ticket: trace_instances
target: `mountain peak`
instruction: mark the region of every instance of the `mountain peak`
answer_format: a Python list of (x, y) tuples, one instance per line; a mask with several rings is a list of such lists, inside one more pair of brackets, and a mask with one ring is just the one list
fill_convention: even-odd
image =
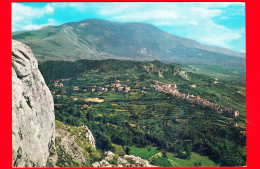
[(67, 60), (90, 59), (110, 59), (133, 60), (145, 60), (149, 61), (156, 60), (169, 63), (181, 63), (189, 64), (193, 63), (198, 64), (208, 64), (241, 65), (245, 65), (245, 59), (240, 57), (244, 55), (244, 54), (226, 49), (207, 45), (203, 45), (193, 40), (179, 37), (165, 32), (150, 24), (137, 22), (121, 23), (103, 20), (101, 19), (88, 19), (78, 22), (71, 22), (55, 27), (47, 28), (35, 31), (29, 31), (25, 33), (14, 33), (13, 38), (21, 41), (31, 46), (31, 48), (35, 51), (35, 55), (41, 60)]

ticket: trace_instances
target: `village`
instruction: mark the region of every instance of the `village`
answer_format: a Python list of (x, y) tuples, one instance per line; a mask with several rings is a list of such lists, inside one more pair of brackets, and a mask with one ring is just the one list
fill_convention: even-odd
[[(160, 92), (171, 94), (179, 99), (187, 100), (189, 103), (201, 105), (204, 107), (207, 107), (213, 110), (219, 114), (222, 114), (229, 117), (235, 117), (239, 116), (239, 111), (234, 109), (216, 104), (209, 101), (198, 96), (196, 96), (179, 92), (179, 91), (176, 84), (174, 83), (164, 83), (157, 81), (155, 81), (155, 85), (151, 84), (150, 86), (156, 90)], [(98, 92), (115, 91), (128, 93), (131, 89), (131, 87), (130, 87), (125, 84), (124, 84), (119, 80), (115, 80), (115, 81), (109, 84), (102, 86), (95, 86), (97, 85), (90, 86), (86, 86), (82, 88), (78, 86), (72, 86), (72, 90), (76, 92), (79, 91), (85, 92), (89, 92), (93, 93), (94, 92)], [(65, 81), (69, 81), (71, 79), (60, 79), (55, 81), (54, 82), (53, 86), (64, 88), (64, 86), (63, 82)], [(134, 88), (137, 89), (141, 89), (143, 93), (144, 91), (145, 93), (146, 87), (144, 86), (135, 85)], [(61, 90), (61, 94), (66, 94), (66, 90)], [(55, 94), (55, 91), (53, 91), (53, 94)]]
[[(234, 109), (216, 104), (209, 101), (198, 96), (191, 95), (188, 93), (189, 94), (179, 92), (176, 83), (165, 83), (157, 81), (155, 81), (154, 80), (155, 84), (151, 84), (150, 87), (155, 89), (156, 91), (168, 94), (172, 94), (175, 97), (179, 99), (185, 100), (192, 104), (195, 104), (212, 109), (214, 111), (219, 114), (222, 114), (227, 117), (232, 118), (239, 116), (239, 111)], [(92, 92), (90, 93), (99, 92), (105, 92), (109, 91), (116, 92), (121, 92), (133, 94), (137, 92), (129, 92), (133, 89), (140, 89), (142, 93), (146, 93), (148, 88), (144, 86), (137, 85), (137, 84), (132, 87), (132, 88), (119, 80), (116, 80), (108, 84), (101, 86), (92, 85), (88, 86), (81, 87), (79, 86), (71, 86), (72, 88), (71, 89), (75, 92)], [(53, 84), (55, 88), (56, 87), (60, 87), (62, 89), (59, 94), (66, 94), (67, 92), (65, 86), (63, 82), (67, 82), (71, 79), (58, 79), (60, 80), (55, 80)], [(238, 126), (236, 122), (230, 122), (224, 124), (227, 125), (238, 128), (241, 130), (241, 134), (245, 134), (246, 132), (246, 128), (244, 127)], [(55, 90), (51, 93), (56, 94), (57, 94)], [(194, 89), (194, 84), (190, 86)]]
[[(98, 92), (115, 91), (128, 93), (131, 89), (131, 87), (124, 84), (119, 80), (115, 80), (115, 81), (109, 84), (107, 84), (103, 86), (98, 86), (94, 85), (81, 87), (77, 86), (72, 86), (72, 90), (76, 92), (92, 92), (90, 93)], [(64, 81), (68, 81), (71, 79), (59, 79), (54, 81), (53, 86), (56, 87), (65, 88)], [(136, 84), (133, 88), (136, 89), (141, 89), (143, 93), (145, 92), (146, 88), (145, 86), (141, 86)], [(62, 91), (61, 89), (61, 94), (66, 94), (66, 90), (64, 88)], [(51, 93), (56, 94), (56, 92), (54, 91)]]
[(156, 90), (160, 92), (171, 94), (177, 98), (187, 100), (189, 103), (201, 105), (204, 107), (207, 107), (215, 111), (220, 114), (222, 114), (229, 117), (235, 117), (239, 116), (239, 114), (238, 110), (234, 110), (234, 109), (223, 106), (217, 105), (219, 104), (212, 103), (198, 96), (190, 95), (189, 93), (187, 94), (179, 92), (179, 91), (176, 84), (174, 83), (164, 83), (157, 81), (155, 81), (155, 84), (150, 86), (152, 87)]

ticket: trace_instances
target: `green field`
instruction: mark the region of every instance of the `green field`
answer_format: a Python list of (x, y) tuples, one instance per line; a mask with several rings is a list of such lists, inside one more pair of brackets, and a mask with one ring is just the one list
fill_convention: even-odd
[[(162, 157), (162, 152), (161, 154), (160, 150), (157, 150), (157, 147), (149, 146), (148, 147), (142, 148), (133, 147), (129, 147), (130, 149), (130, 154), (133, 155), (138, 156), (144, 159), (149, 160), (152, 164), (157, 166), (172, 167), (193, 167), (197, 165), (197, 166), (208, 167), (216, 167), (217, 165), (211, 160), (207, 157), (206, 156), (202, 156), (194, 152), (191, 153), (190, 159), (181, 159), (177, 157), (173, 154), (175, 153), (166, 152), (166, 157)], [(149, 151), (148, 148), (151, 148)]]

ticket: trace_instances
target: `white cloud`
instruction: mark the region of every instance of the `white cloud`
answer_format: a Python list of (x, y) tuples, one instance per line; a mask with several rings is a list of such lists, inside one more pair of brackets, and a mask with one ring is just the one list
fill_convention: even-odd
[(215, 23), (211, 20), (207, 21), (205, 21), (201, 23), (200, 24), (200, 28), (191, 30), (192, 29), (188, 29), (187, 32), (189, 32), (186, 36), (190, 38), (195, 39), (202, 43), (210, 45), (218, 46), (227, 48), (231, 48), (230, 42), (231, 42), (234, 40), (240, 39), (243, 35), (245, 31), (245, 28), (244, 28), (237, 30), (230, 29), (222, 25), (219, 25)]
[(22, 27), (23, 30), (37, 30), (46, 26), (54, 25), (55, 23), (55, 21), (51, 18), (49, 18), (47, 23), (43, 24), (35, 25), (37, 24), (29, 24)]
[(239, 6), (244, 7), (245, 5), (245, 3), (243, 2), (202, 2), (198, 4), (200, 5), (199, 6), (207, 8), (227, 8), (229, 6)]
[(35, 8), (18, 3), (12, 3), (12, 31), (23, 30), (32, 30), (41, 28), (39, 27), (49, 25), (54, 23), (54, 20), (52, 19), (48, 20), (48, 23), (39, 25), (33, 24), (33, 20), (38, 19), (44, 16), (52, 14), (54, 11), (54, 7), (50, 4), (48, 4), (41, 8)]
[(156, 10), (145, 11), (143, 12), (129, 13), (125, 15), (117, 16), (113, 17), (113, 19), (117, 20), (126, 21), (133, 20), (137, 21), (152, 20), (162, 20), (160, 19), (169, 20), (176, 20), (178, 18), (183, 18), (179, 14), (173, 11), (164, 10), (158, 9), (154, 9)]
[(191, 3), (134, 3), (136, 4), (130, 3), (114, 3), (112, 4), (101, 8), (100, 13), (101, 15), (110, 17), (114, 20), (119, 21), (149, 21), (157, 25), (198, 25), (201, 19), (206, 19), (218, 16), (223, 12), (219, 9), (209, 9), (200, 7)]
[(48, 4), (42, 8), (34, 8), (20, 4), (21, 3), (12, 3), (12, 20), (15, 21), (20, 21), (24, 19), (39, 18), (47, 14), (50, 14), (54, 12), (54, 8), (49, 4)]
[(239, 39), (243, 36), (243, 31), (234, 29), (231, 29), (216, 23), (212, 20), (216, 17), (219, 17), (221, 19), (227, 19), (226, 13), (227, 7), (232, 6), (238, 6), (242, 8), (236, 11), (238, 15), (241, 15), (241, 11), (243, 14), (245, 4), (238, 2), (220, 2), (182, 3), (178, 3), (171, 2), (167, 3), (113, 3), (109, 5), (102, 7), (99, 14), (116, 21), (131, 22), (129, 21), (147, 22), (153, 24), (157, 26), (167, 26), (168, 28), (174, 30), (170, 33), (175, 34), (174, 31), (177, 26), (179, 30), (183, 28), (187, 32), (185, 36), (188, 38), (194, 39), (202, 43), (205, 43), (209, 45), (214, 45), (223, 47), (230, 48), (230, 42), (234, 40)]
[(65, 2), (60, 2), (56, 3), (52, 3), (53, 7), (56, 8), (69, 8), (67, 7), (77, 9), (79, 11), (83, 12), (87, 9), (87, 5), (86, 3), (76, 2), (67, 3)]

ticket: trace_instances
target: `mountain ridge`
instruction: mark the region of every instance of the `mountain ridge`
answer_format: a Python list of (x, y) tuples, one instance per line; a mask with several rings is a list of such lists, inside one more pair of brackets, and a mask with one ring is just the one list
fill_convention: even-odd
[(244, 53), (237, 52), (224, 48), (204, 45), (194, 40), (184, 38), (170, 34), (150, 24), (137, 22), (121, 23), (96, 19), (88, 19), (78, 22), (70, 22), (57, 26), (45, 27), (41, 29), (32, 31), (13, 33), (13, 38), (21, 41), (30, 46), (35, 52), (36, 57), (40, 60), (68, 60), (91, 59), (112, 59), (135, 60), (146, 60), (150, 61), (155, 60), (159, 60), (168, 63), (196, 63), (214, 65), (214, 64), (235, 65), (245, 65)]

